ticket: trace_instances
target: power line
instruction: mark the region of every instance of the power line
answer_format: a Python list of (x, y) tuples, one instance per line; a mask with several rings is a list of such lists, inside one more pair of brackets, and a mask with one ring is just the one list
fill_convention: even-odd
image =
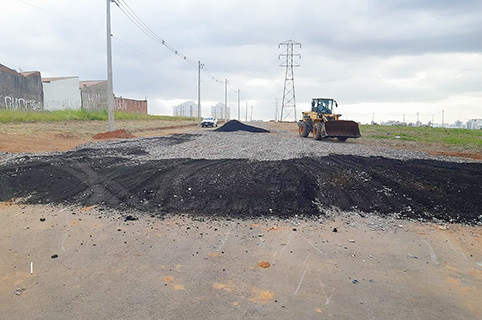
[(97, 32), (103, 33), (105, 32), (104, 30), (100, 30), (87, 25), (71, 19), (55, 13), (37, 6), (29, 3), (25, 1), (21, 0), (17, 0), (17, 1), (29, 6), (57, 17), (68, 21), (79, 25), (84, 27), (88, 28)]
[(212, 80), (218, 83), (223, 84), (224, 84), (224, 81), (218, 79), (213, 76), (209, 71), (205, 65), (203, 69), (205, 72), (205, 73), (209, 75)]
[[(92, 30), (101, 33), (105, 33), (105, 30), (101, 30), (93, 27), (74, 20), (53, 12), (29, 3), (25, 1), (21, 0), (17, 0), (17, 1), (34, 8), (38, 10), (42, 11), (51, 15), (81, 26)], [(146, 53), (117, 36), (112, 35), (113, 38), (134, 50), (150, 59), (158, 64), (166, 66), (166, 64)], [(192, 76), (183, 72), (179, 72), (188, 77)], [(173, 68), (167, 65), (167, 67), (173, 70)]]
[(118, 41), (129, 47), (134, 50), (143, 55), (162, 66), (166, 67), (179, 73), (182, 74), (187, 77), (191, 78), (193, 76), (184, 72), (177, 70), (173, 68), (169, 65), (164, 63), (148, 54), (139, 49), (132, 45), (126, 42), (120, 38), (114, 35), (112, 35), (113, 38)]
[[(139, 17), (130, 7), (125, 0), (111, 0), (134, 25), (150, 38), (165, 47), (173, 53), (187, 62), (191, 65), (197, 67), (199, 62), (190, 59), (172, 46), (166, 41), (160, 37), (145, 23)], [(22, 0), (16, 0), (19, 2), (62, 19), (103, 34), (105, 31), (87, 25), (37, 6)], [(125, 41), (116, 36), (112, 35), (112, 37), (133, 49), (143, 55), (160, 64), (162, 64), (161, 62)], [(220, 80), (213, 76), (211, 72), (207, 69), (204, 63), (202, 70), (209, 75), (210, 79), (217, 83), (223, 84), (224, 80)], [(232, 88), (233, 92), (237, 92), (238, 91)]]
[(157, 42), (164, 46), (169, 50), (193, 66), (197, 66), (197, 63), (190, 59), (189, 59), (179, 51), (173, 47), (166, 41), (160, 37), (146, 24), (141, 20), (127, 4), (124, 0), (112, 0), (125, 15), (129, 20), (145, 34), (152, 39)]
[(296, 31), (302, 16), (304, 12), (305, 7), (308, 0), (305, 0), (302, 6), (297, 19), (294, 26), (292, 31), (290, 39), (294, 37), (295, 30)]
[[(193, 66), (198, 67), (198, 62), (190, 59), (172, 46), (166, 41), (160, 37), (145, 23), (139, 17), (130, 7), (125, 0), (112, 0), (118, 7), (126, 16), (130, 21), (144, 33), (153, 40), (159, 43), (164, 46), (169, 50)], [(209, 75), (210, 79), (220, 84), (225, 82), (216, 78), (211, 74), (204, 64), (202, 70)]]

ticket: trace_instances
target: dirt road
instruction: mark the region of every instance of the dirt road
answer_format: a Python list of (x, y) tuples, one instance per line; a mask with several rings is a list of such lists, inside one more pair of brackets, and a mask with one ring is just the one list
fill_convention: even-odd
[[(0, 166), (0, 191), (5, 201), (0, 204), (0, 319), (332, 319), (480, 319), (482, 315), (482, 232), (478, 223), (481, 164), (418, 153), (376, 148), (357, 143), (342, 144), (290, 138), (295, 132), (276, 129), (264, 135), (226, 133), (222, 135), (189, 130), (190, 135), (88, 144), (66, 153), (32, 154), (9, 160)], [(400, 219), (398, 203), (419, 210), (413, 218), (429, 219), (425, 222)], [(357, 199), (384, 199), (376, 209), (355, 207)], [(448, 222), (461, 220), (456, 212), (469, 213), (471, 225)], [(212, 213), (220, 212), (221, 203), (226, 213), (212, 219)], [(318, 211), (308, 214), (299, 204)], [(215, 174), (220, 167), (227, 168), (222, 176)], [(304, 175), (312, 163), (316, 170)], [(288, 169), (294, 166), (296, 174), (290, 175)], [(256, 212), (252, 208), (260, 208), (268, 213)], [(214, 199), (223, 195), (229, 200)]]
[[(66, 151), (84, 143), (95, 141), (94, 136), (107, 131), (107, 123), (104, 121), (68, 121), (64, 122), (19, 123), (0, 124), (0, 152), (22, 153), (23, 152), (37, 152)], [(171, 134), (188, 131), (191, 128), (195, 128), (195, 123), (191, 121), (168, 121), (146, 120), (116, 120), (115, 124), (116, 129), (125, 130), (135, 136), (140, 137)]]
[(480, 302), (482, 295), (482, 235), (479, 228), (454, 225), (425, 224), (374, 217), (336, 216), (319, 221), (296, 219), (279, 220), (275, 219), (202, 221), (176, 216), (161, 220), (140, 215), (137, 221), (125, 221), (126, 216), (93, 208), (12, 205), (4, 204), (0, 209), (2, 228), (0, 235), (1, 265), (0, 318), (9, 319), (295, 319), (478, 319), (482, 313)]

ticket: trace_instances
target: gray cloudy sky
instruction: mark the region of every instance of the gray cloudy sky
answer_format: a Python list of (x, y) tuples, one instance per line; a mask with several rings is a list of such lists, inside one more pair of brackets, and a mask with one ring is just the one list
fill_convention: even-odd
[[(272, 0), (184, 0), (168, 1), (146, 0), (123, 0), (158, 36), (193, 61), (202, 61), (208, 72), (201, 72), (203, 114), (208, 115), (211, 106), (224, 101), (224, 85), (211, 79), (229, 80), (230, 86), (228, 103), (232, 116), (237, 116), (237, 95), (233, 90), (241, 89), (241, 113), (244, 119), (246, 101), (254, 108), (253, 119), (274, 119), (275, 97), (281, 102), (284, 80), (284, 69), (279, 66), (278, 55), (284, 50), (277, 45), (290, 38), (303, 44), (297, 50), (302, 57), (295, 71), (297, 111), (307, 110), (312, 97), (325, 96), (336, 98), (341, 106), (336, 110), (347, 118), (365, 123), (371, 121), (375, 112), (375, 121), (398, 120), (416, 121), (417, 111), (422, 122), (434, 121), (440, 123), (444, 109), (446, 122), (482, 117), (482, 0), (302, 0), (298, 1)], [(0, 21), (0, 63), (16, 69), (41, 71), (44, 77), (78, 75), (83, 80), (106, 79), (105, 0), (70, 1), (66, 0), (1, 0)], [(172, 107), (188, 100), (197, 101), (197, 69), (145, 35), (131, 23), (116, 5), (112, 4), (114, 91), (118, 95), (134, 98), (148, 98), (150, 114), (172, 114)]]

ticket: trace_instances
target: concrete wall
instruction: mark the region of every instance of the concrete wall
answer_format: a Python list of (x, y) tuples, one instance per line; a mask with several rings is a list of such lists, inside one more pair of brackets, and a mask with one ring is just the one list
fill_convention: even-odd
[(81, 96), (79, 88), (79, 77), (68, 77), (66, 78), (46, 78), (42, 79), (44, 94), (44, 109), (50, 111), (54, 110), (75, 109), (81, 109)]
[(137, 100), (129, 99), (121, 97), (115, 97), (114, 104), (114, 110), (117, 111), (127, 112), (132, 113), (147, 114), (148, 112), (147, 100)]
[[(107, 110), (107, 81), (81, 81), (79, 84), (82, 104), (82, 108), (90, 110)], [(114, 110), (126, 112), (148, 114), (148, 109), (147, 100), (136, 100), (119, 97), (114, 97)]]
[(80, 85), (82, 108), (90, 110), (107, 110), (107, 81), (81, 81)]
[(0, 109), (19, 110), (43, 110), (43, 105), (44, 99), (43, 92), (43, 88), (41, 80), (41, 75), (39, 71), (19, 73), (12, 69), (0, 64)]

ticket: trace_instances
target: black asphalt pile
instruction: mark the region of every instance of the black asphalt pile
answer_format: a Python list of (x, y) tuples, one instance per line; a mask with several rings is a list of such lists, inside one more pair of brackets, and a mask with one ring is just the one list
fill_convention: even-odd
[(230, 121), (226, 123), (222, 126), (214, 130), (215, 131), (224, 132), (228, 132), (243, 131), (257, 133), (268, 133), (271, 131), (264, 129), (244, 124), (239, 121), (235, 120), (230, 120)]
[(98, 157), (89, 149), (81, 149), (77, 151), (49, 157), (26, 158), (15, 164), (0, 166), (0, 200), (4, 201), (15, 198), (25, 198), (30, 203), (72, 204), (85, 206), (98, 205), (126, 211), (131, 210), (162, 216), (168, 213), (190, 213), (195, 215), (243, 218), (274, 216), (284, 218), (296, 215), (318, 216), (337, 208), (341, 210), (430, 220), (436, 218), (445, 221), (475, 223), (482, 219), (482, 163), (456, 163), (421, 160), (404, 161), (384, 158), (335, 155), (324, 157), (314, 157), (276, 161), (257, 161), (245, 159), (176, 159), (154, 160), (134, 165), (122, 157)]

